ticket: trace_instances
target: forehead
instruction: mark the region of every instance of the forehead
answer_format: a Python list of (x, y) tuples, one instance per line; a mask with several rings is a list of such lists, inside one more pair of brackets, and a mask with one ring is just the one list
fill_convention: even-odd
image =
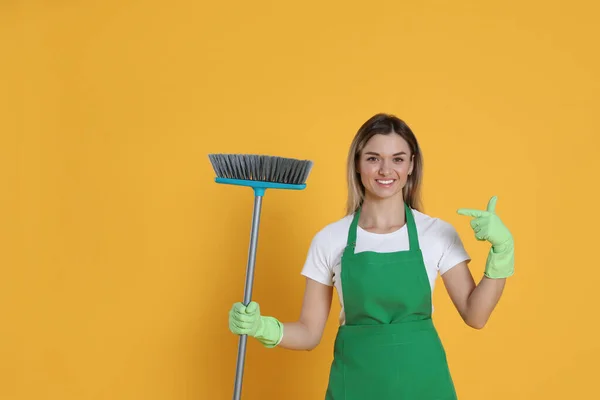
[(410, 150), (410, 147), (407, 141), (398, 134), (393, 133), (385, 135), (381, 134), (377, 134), (370, 138), (366, 143), (363, 149), (363, 152), (372, 151), (380, 153), (397, 153), (403, 151), (409, 154)]

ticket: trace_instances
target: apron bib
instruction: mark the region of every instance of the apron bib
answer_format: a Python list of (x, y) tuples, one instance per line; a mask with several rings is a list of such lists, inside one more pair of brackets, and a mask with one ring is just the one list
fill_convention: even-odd
[(390, 253), (379, 253), (371, 251), (355, 253), (356, 233), (361, 210), (356, 212), (349, 230), (348, 241), (342, 257), (341, 280), (346, 321), (345, 325), (340, 326), (335, 340), (334, 355), (325, 400), (457, 400), (456, 394), (447, 363), (445, 351), (432, 321), (431, 290), (418, 240), (417, 230), (411, 209), (405, 203), (406, 223), (409, 239), (409, 250)]

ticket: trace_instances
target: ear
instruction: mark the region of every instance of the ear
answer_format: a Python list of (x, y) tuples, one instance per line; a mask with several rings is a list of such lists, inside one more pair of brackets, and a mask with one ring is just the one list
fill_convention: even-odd
[(411, 175), (413, 171), (414, 165), (414, 153), (411, 157), (410, 167), (409, 168), (408, 175)]

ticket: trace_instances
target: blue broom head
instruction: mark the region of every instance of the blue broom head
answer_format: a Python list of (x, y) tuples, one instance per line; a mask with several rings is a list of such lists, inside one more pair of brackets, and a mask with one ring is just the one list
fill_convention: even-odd
[(282, 189), (301, 190), (306, 187), (306, 182), (313, 165), (313, 161), (265, 155), (249, 154), (209, 154), (209, 159), (216, 175), (215, 181), (219, 183), (252, 187), (257, 195), (264, 195), (265, 189)]

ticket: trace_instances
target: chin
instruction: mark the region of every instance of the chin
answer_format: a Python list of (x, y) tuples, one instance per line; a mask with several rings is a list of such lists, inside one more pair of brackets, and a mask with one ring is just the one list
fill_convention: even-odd
[(382, 200), (394, 198), (402, 197), (402, 192), (401, 190), (392, 192), (384, 190), (370, 190), (370, 195), (375, 198)]

